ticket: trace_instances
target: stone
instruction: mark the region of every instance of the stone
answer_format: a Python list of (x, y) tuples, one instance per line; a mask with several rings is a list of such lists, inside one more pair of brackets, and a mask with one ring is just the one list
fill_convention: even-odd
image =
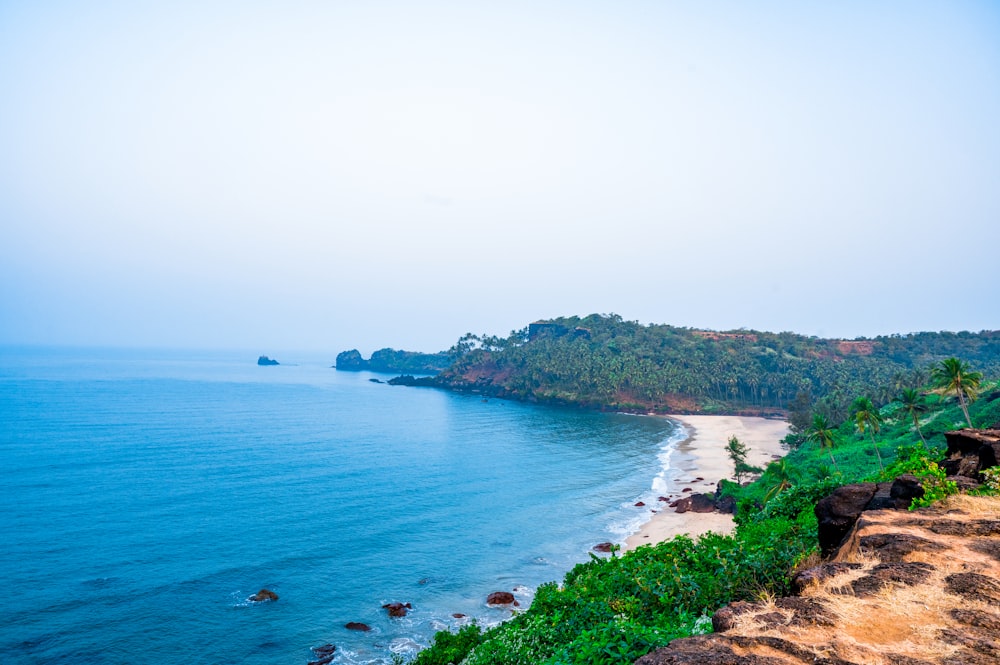
[(635, 507), (643, 507), (646, 505), (643, 501), (639, 501), (634, 504)]
[(830, 557), (840, 546), (869, 502), (874, 496), (877, 489), (875, 483), (860, 483), (839, 487), (831, 494), (819, 501), (814, 509), (818, 522), (818, 538), (823, 557)]
[(707, 513), (715, 511), (715, 503), (714, 496), (700, 493), (690, 495), (690, 511), (698, 513)]
[(275, 366), (279, 365), (279, 361), (272, 359), (265, 355), (260, 355), (257, 361), (258, 366)]
[(909, 474), (898, 476), (892, 483), (890, 495), (894, 502), (894, 508), (899, 509), (908, 509), (914, 499), (918, 499), (923, 497), (925, 492), (920, 479), (913, 475)]
[(598, 544), (593, 547), (593, 551), (606, 553), (611, 552), (613, 547), (613, 543), (609, 542), (603, 542)]
[(260, 590), (255, 594), (249, 597), (248, 600), (252, 602), (261, 602), (274, 601), (278, 600), (278, 595), (272, 591), (265, 588)]
[(512, 605), (516, 603), (516, 600), (512, 593), (504, 591), (498, 591), (490, 594), (487, 598), (487, 605), (495, 606), (502, 605)]
[(867, 554), (875, 554), (881, 562), (901, 562), (908, 555), (916, 551), (937, 552), (946, 549), (940, 544), (916, 535), (897, 533), (875, 533), (862, 536), (859, 541), (860, 550)]
[(730, 495), (726, 495), (717, 500), (715, 504), (716, 510), (722, 513), (735, 514), (737, 510), (737, 503), (736, 498)]
[(360, 622), (352, 622), (345, 623), (345, 628), (349, 630), (364, 632), (368, 632), (372, 629), (370, 626), (364, 623)]
[(389, 616), (397, 618), (406, 616), (408, 610), (413, 608), (410, 603), (403, 603), (396, 602), (390, 603), (381, 606), (387, 610)]
[(829, 562), (796, 573), (791, 580), (792, 592), (800, 595), (810, 587), (822, 585), (828, 580), (839, 575), (861, 568), (861, 564), (842, 562)]

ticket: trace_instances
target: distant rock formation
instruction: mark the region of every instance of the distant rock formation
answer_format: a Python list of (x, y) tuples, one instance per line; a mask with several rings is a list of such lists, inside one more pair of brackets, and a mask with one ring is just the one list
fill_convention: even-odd
[(260, 366), (276, 366), (280, 364), (277, 360), (272, 359), (265, 355), (260, 355), (256, 363)]
[(432, 354), (399, 350), (388, 348), (384, 348), (376, 351), (372, 354), (369, 360), (365, 360), (357, 349), (342, 352), (337, 355), (335, 369), (345, 371), (360, 371), (365, 370), (383, 373), (403, 373), (433, 375), (441, 372), (450, 365), (451, 359), (447, 353), (441, 352)]
[(368, 369), (367, 361), (363, 358), (360, 352), (356, 348), (348, 351), (343, 351), (336, 356), (335, 369), (343, 371), (359, 371)]

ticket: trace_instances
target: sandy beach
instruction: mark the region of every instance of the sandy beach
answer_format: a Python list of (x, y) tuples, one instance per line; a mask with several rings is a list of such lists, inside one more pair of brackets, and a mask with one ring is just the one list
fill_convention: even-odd
[[(734, 435), (750, 449), (746, 460), (752, 465), (762, 467), (785, 453), (779, 441), (789, 432), (788, 422), (757, 417), (688, 415), (669, 417), (682, 423), (690, 433), (689, 437), (678, 446), (678, 468), (681, 473), (680, 482), (683, 487), (690, 487), (696, 492), (713, 492), (720, 478), (732, 479), (734, 468), (725, 448), (730, 436)], [(731, 515), (718, 513), (678, 513), (661, 502), (640, 530), (626, 539), (624, 550), (631, 550), (642, 545), (658, 543), (680, 534), (698, 535), (711, 531), (728, 534), (735, 527)], [(676, 493), (667, 496), (672, 499), (682, 496)]]

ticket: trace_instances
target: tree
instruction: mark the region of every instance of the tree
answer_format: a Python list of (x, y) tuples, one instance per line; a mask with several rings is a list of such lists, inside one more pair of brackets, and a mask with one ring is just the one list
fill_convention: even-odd
[(911, 417), (915, 428), (922, 442), (926, 444), (919, 425), (919, 415), (927, 410), (927, 405), (924, 399), (924, 395), (917, 390), (912, 388), (905, 388), (896, 399), (900, 403), (902, 407)]
[(750, 450), (734, 435), (729, 438), (726, 448), (728, 454), (734, 465), (734, 480), (738, 483), (742, 483), (743, 477), (748, 474), (755, 473), (761, 473), (762, 469), (751, 465), (746, 462), (746, 456)]
[(788, 465), (786, 460), (783, 459), (770, 463), (765, 472), (767, 480), (765, 481), (768, 486), (764, 499), (765, 503), (784, 491), (791, 488), (794, 484), (794, 477), (792, 468)]
[(852, 408), (856, 425), (861, 434), (864, 435), (867, 430), (871, 438), (872, 443), (876, 453), (880, 471), (885, 469), (884, 468), (874, 435), (879, 431), (882, 419), (878, 411), (869, 397), (859, 397), (853, 403)]
[(819, 445), (821, 449), (829, 448), (829, 454), (835, 470), (839, 473), (839, 469), (833, 455), (832, 451), (835, 445), (834, 435), (834, 431), (826, 417), (821, 414), (814, 414), (812, 425), (806, 432), (806, 441), (816, 441)]
[(968, 364), (954, 357), (943, 360), (931, 369), (931, 376), (934, 387), (941, 393), (954, 393), (957, 397), (963, 413), (970, 429), (972, 425), (967, 406), (967, 402), (974, 402), (978, 397), (978, 391), (982, 378), (982, 373), (971, 371)]

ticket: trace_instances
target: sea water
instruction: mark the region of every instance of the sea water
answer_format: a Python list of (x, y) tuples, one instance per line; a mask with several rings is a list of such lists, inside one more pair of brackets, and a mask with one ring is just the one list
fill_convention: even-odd
[[(540, 583), (558, 580), (602, 541), (620, 541), (650, 515), (637, 501), (653, 504), (672, 476), (671, 451), (684, 432), (665, 419), (544, 407), (424, 388), (388, 386), (383, 374), (336, 372), (329, 358), (281, 357), (281, 366), (259, 368), (253, 355), (231, 353), (3, 348), (0, 352), (0, 525), (4, 599), (0, 613), (0, 663), (304, 664), (316, 657), (309, 648), (331, 642), (339, 648), (334, 663), (388, 663), (394, 653), (409, 657), (439, 629), (456, 628), (473, 619), (486, 626), (510, 617), (510, 610), (486, 607), (489, 592), (513, 591), (524, 608)], [(383, 604), (409, 602), (413, 608), (405, 618), (389, 618)], [(263, 587), (279, 594), (276, 602), (254, 603), (246, 599)], [(370, 625), (369, 633), (346, 630), (352, 620)]]

